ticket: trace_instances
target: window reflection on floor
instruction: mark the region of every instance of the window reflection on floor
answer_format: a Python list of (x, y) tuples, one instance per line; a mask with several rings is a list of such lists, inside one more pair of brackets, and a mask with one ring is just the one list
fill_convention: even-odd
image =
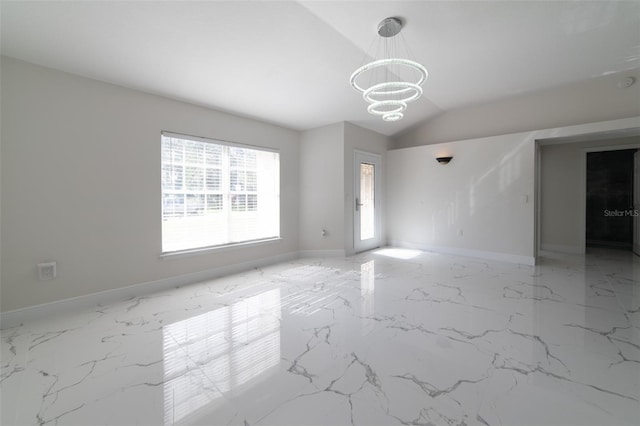
[(274, 289), (221, 308), (163, 327), (164, 382), (164, 402), (165, 424), (185, 423), (214, 400), (231, 391), (237, 391), (243, 385), (280, 363), (280, 326), (281, 310), (279, 289)]
[(361, 306), (362, 328), (362, 335), (369, 333), (375, 325), (375, 321), (371, 319), (374, 313), (375, 306), (374, 301), (375, 279), (375, 261), (372, 260), (361, 265)]

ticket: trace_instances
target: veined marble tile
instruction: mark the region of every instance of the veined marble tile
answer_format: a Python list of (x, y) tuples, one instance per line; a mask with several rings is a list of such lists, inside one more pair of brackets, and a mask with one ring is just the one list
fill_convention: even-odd
[(640, 418), (640, 260), (627, 252), (599, 250), (584, 256), (549, 254), (536, 267), (389, 248), (345, 258), (303, 259), (259, 269), (1, 330), (0, 421), (3, 425), (134, 425), (394, 425), (637, 425)]

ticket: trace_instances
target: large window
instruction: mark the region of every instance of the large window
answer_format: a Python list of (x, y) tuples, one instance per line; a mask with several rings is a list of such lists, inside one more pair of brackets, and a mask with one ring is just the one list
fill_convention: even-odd
[(163, 132), (161, 139), (162, 165), (162, 253), (203, 248), (279, 237), (279, 153), (271, 151), (201, 138), (171, 134)]

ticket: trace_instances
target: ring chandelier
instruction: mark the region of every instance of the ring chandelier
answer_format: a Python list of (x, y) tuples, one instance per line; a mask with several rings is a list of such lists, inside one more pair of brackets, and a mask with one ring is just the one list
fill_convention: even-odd
[[(384, 20), (378, 25), (378, 33), (385, 42), (384, 51), (386, 58), (373, 61), (360, 67), (351, 75), (350, 82), (352, 87), (363, 95), (364, 100), (370, 104), (367, 109), (370, 114), (382, 116), (383, 121), (397, 121), (403, 118), (408, 103), (416, 100), (423, 94), (422, 86), (428, 77), (428, 73), (425, 67), (419, 63), (412, 60), (399, 58), (399, 47), (395, 36), (399, 34), (403, 25), (400, 19), (391, 17)], [(366, 79), (369, 87), (363, 86)], [(411, 74), (408, 78), (403, 79), (407, 74)]]

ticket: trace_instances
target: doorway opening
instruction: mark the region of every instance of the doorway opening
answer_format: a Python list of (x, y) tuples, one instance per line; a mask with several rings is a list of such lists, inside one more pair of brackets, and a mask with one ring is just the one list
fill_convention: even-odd
[(632, 250), (634, 238), (634, 217), (637, 212), (634, 205), (634, 156), (637, 149), (626, 149), (622, 150), (588, 152), (586, 170), (586, 247), (602, 247), (626, 250)]
[[(640, 217), (635, 214), (640, 212), (640, 126), (596, 132), (536, 139), (534, 179), (534, 251), (538, 257), (543, 251), (577, 254), (585, 254), (588, 245), (593, 246), (609, 243), (616, 240), (598, 234), (599, 225), (592, 220), (587, 226), (587, 159), (589, 154), (614, 151), (629, 151), (633, 157), (631, 190), (621, 207), (604, 208), (602, 204), (596, 210), (590, 205), (589, 220), (598, 215), (599, 209), (600, 220), (615, 218), (614, 214), (631, 217), (624, 226), (629, 231), (629, 220), (632, 224), (631, 229), (621, 242), (622, 248), (629, 249), (629, 234), (633, 252), (640, 255)], [(627, 159), (627, 171), (631, 160)]]

